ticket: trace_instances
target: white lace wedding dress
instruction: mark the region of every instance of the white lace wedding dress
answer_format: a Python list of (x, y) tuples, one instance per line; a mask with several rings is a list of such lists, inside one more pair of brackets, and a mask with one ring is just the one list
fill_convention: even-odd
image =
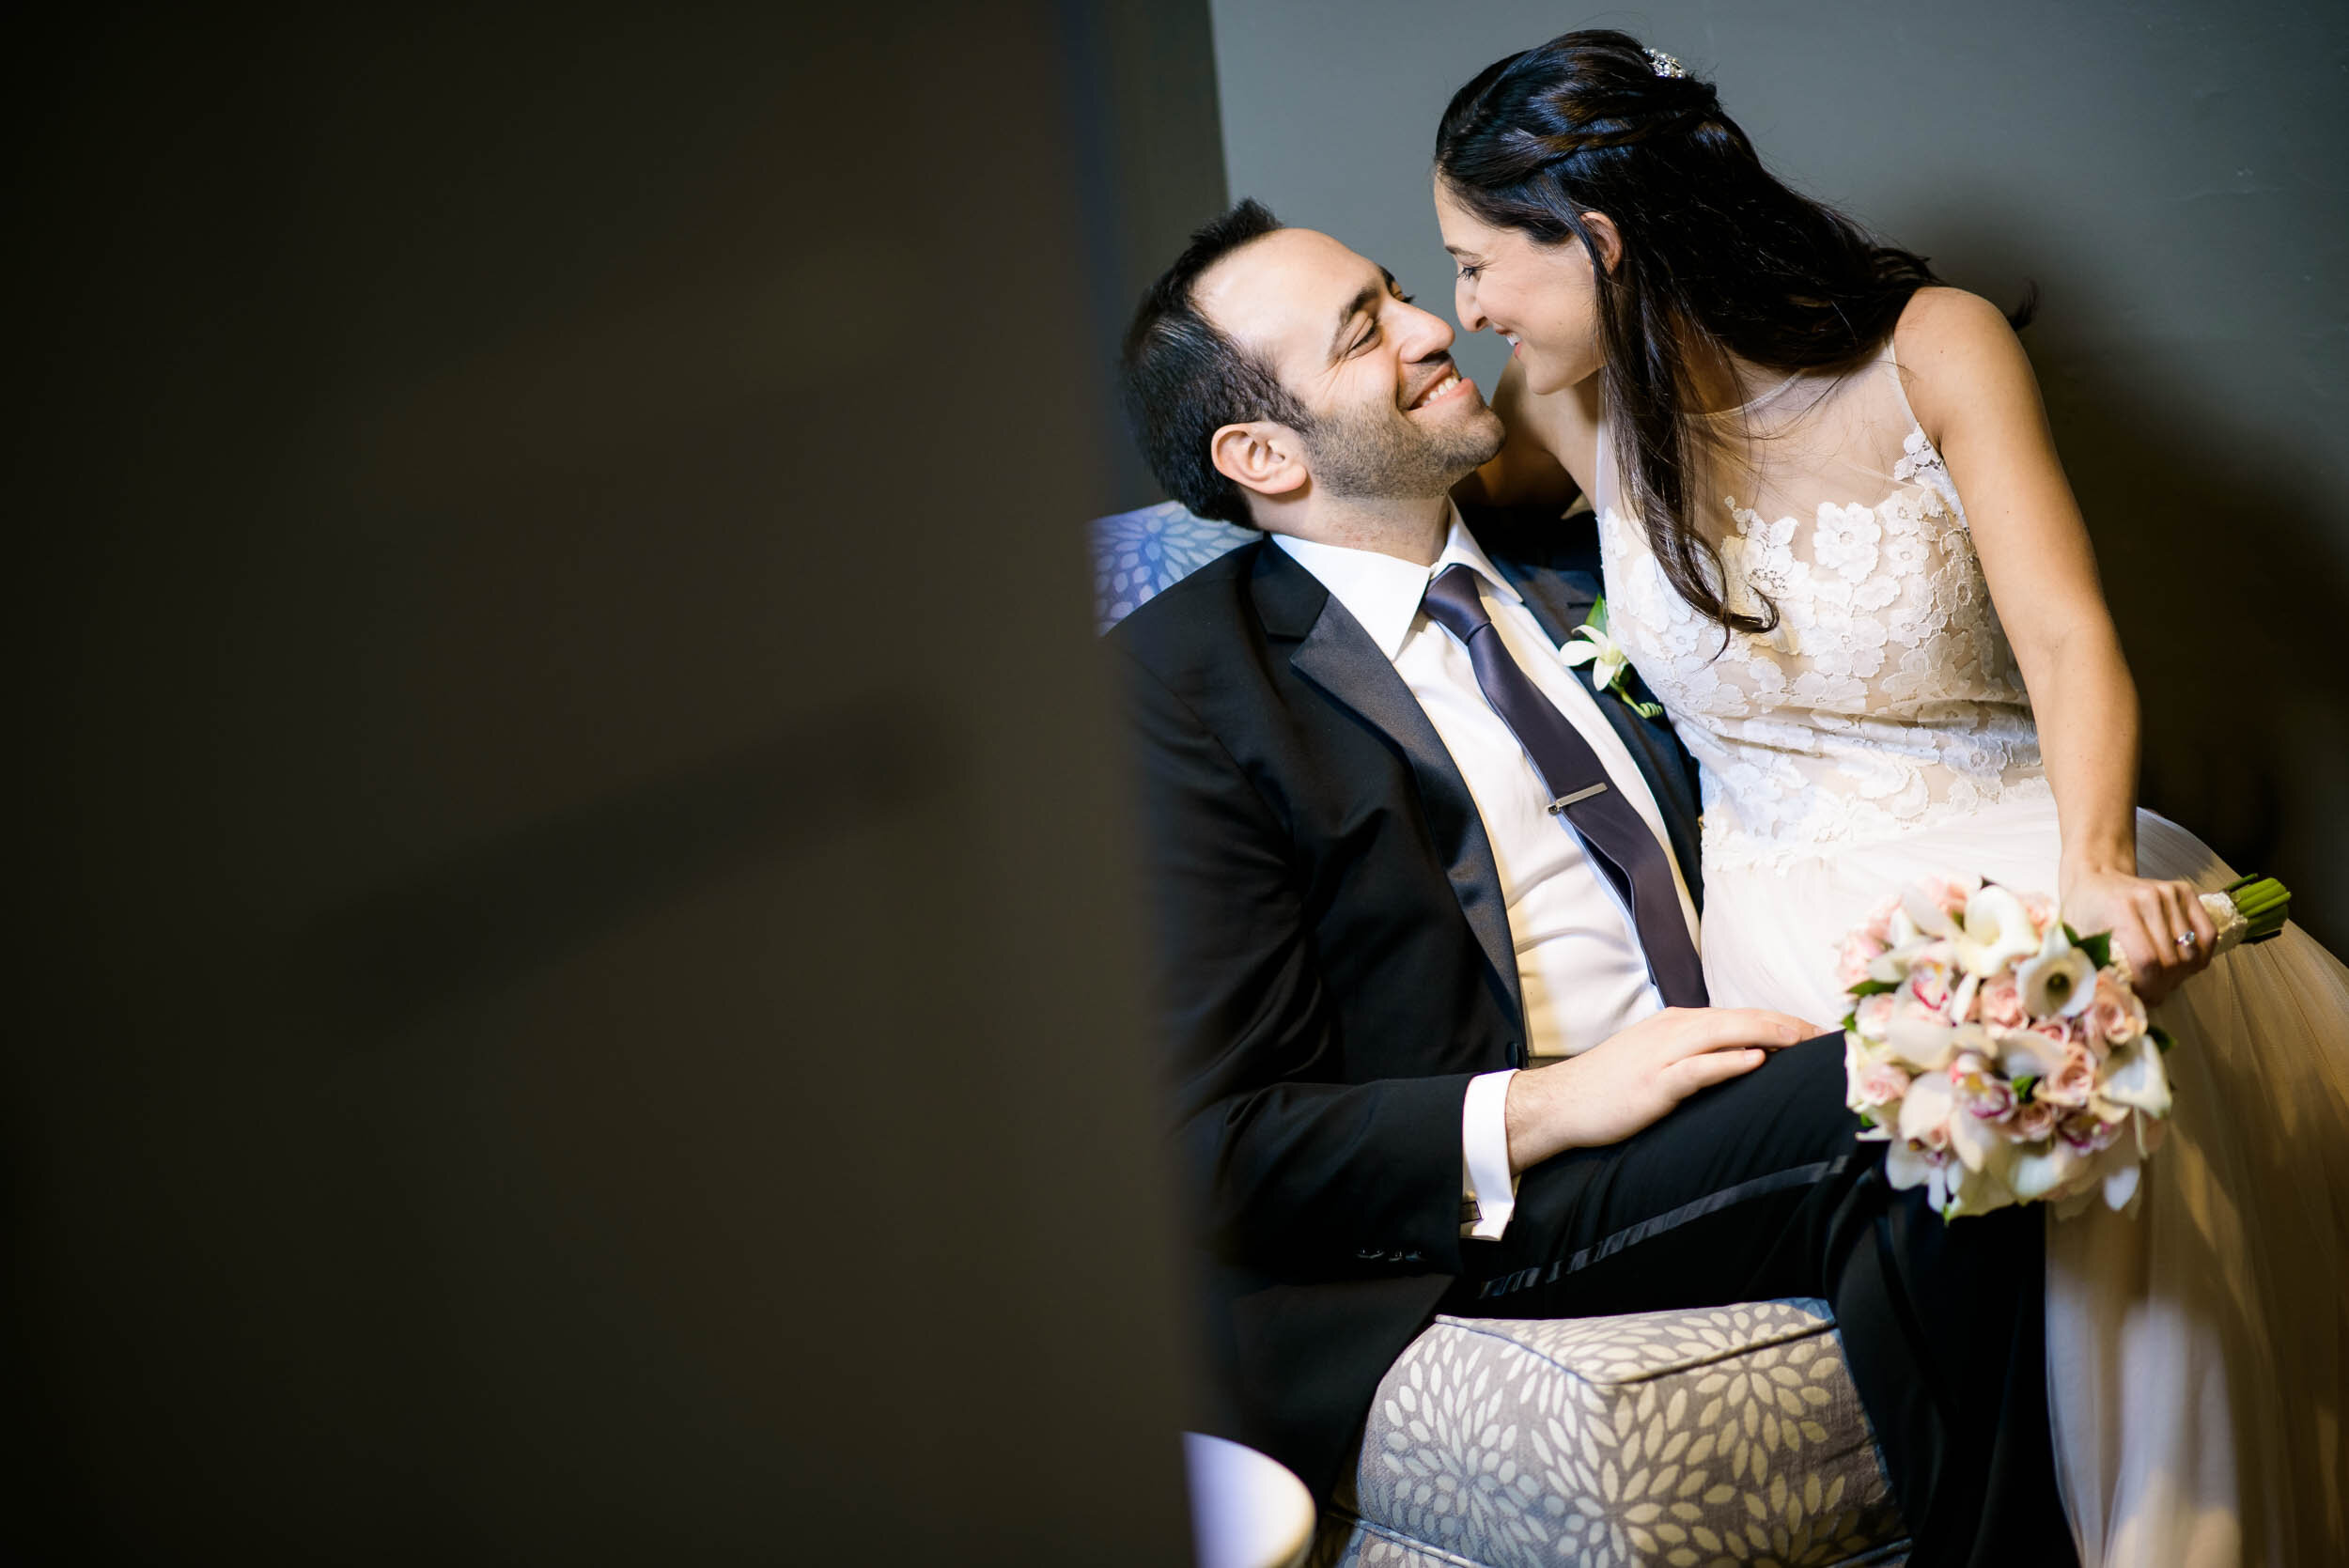
[[(1955, 487), (1910, 410), (1890, 349), (1874, 365), (1842, 378), (1797, 377), (1723, 419), (1723, 455), (1698, 497), (1737, 609), (1766, 594), (1782, 618), (1772, 633), (1729, 635), (1677, 597), (1620, 496), (1604, 431), (1595, 495), (1611, 629), (1703, 768), (1703, 956), (1714, 1003), (1775, 1007), (1829, 1024), (1848, 1009), (1834, 981), (1836, 943), (1874, 902), (1921, 875), (1975, 873), (2024, 890), (2057, 891), (2059, 826), (2025, 691), (1988, 595)], [(2134, 1213), (2095, 1211), (2048, 1226), (2048, 1356), (2059, 1472), (2084, 1567), (2345, 1562), (2343, 1406), (2349, 1355), (2349, 970), (2295, 925), (2277, 939), (2224, 955), (2155, 1012), (2179, 1043), (2167, 1060), (2176, 1094), (2170, 1138), (2153, 1158)], [(2221, 888), (2234, 874), (2193, 835), (2155, 814), (2139, 813), (2139, 873)]]

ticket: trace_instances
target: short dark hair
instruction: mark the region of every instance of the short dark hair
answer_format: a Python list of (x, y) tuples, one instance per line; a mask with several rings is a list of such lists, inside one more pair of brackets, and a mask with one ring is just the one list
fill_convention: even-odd
[(1129, 422), (1148, 465), (1171, 496), (1196, 515), (1255, 527), (1245, 491), (1215, 468), (1209, 454), (1210, 437), (1223, 426), (1268, 419), (1309, 434), (1311, 414), (1265, 363), (1228, 337), (1199, 311), (1191, 294), (1200, 276), (1228, 254), (1283, 226), (1268, 210), (1253, 199), (1244, 199), (1194, 232), (1185, 251), (1148, 288), (1126, 335), (1121, 360), (1122, 384)]

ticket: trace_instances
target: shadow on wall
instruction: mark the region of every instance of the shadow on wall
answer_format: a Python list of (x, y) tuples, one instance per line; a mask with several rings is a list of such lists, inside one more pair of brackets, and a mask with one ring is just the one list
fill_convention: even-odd
[(2005, 279), (2034, 276), (2043, 293), (2037, 322), (2023, 334), (2042, 386), (2059, 449), (2091, 530), (2104, 583), (2143, 706), (2142, 803), (2195, 831), (2238, 870), (2272, 873), (2300, 892), (2295, 915), (2335, 953), (2349, 951), (2349, 855), (2331, 818), (2340, 781), (2349, 777), (2349, 661), (2340, 650), (2349, 570), (2336, 541), (2349, 538), (2349, 508), (2317, 482), (2324, 461), (2285, 432), (2246, 422), (2218, 386), (2183, 381), (2143, 334), (2110, 311), (2101, 279), (2051, 267), (2026, 234), (2002, 250), (1985, 250), (1982, 236), (2016, 232), (1996, 192), (1952, 203), (1948, 233), (1966, 235), (1968, 265), (1944, 275), (2008, 305)]

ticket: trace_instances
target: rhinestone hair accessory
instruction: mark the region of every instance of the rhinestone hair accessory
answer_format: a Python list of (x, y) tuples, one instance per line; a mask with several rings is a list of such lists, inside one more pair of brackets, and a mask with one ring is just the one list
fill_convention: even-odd
[(1651, 47), (1643, 47), (1642, 51), (1649, 62), (1654, 74), (1659, 78), (1673, 79), (1685, 78), (1688, 74), (1682, 63), (1674, 56)]

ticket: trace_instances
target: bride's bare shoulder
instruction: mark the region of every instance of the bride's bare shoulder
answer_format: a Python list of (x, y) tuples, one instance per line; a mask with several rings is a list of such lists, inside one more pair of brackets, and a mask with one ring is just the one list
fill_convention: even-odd
[(2008, 394), (2032, 384), (2029, 364), (2015, 331), (2001, 308), (1980, 296), (1955, 287), (1935, 286), (1918, 289), (1905, 307), (1893, 333), (1893, 348), (1905, 388), (1920, 423), (1937, 442), (1951, 417), (1985, 396)]
[(1589, 392), (1587, 409), (1576, 400), (1582, 388), (1569, 388), (1556, 394), (1534, 394), (1527, 388), (1519, 366), (1512, 360), (1494, 388), (1490, 405), (1502, 420), (1507, 434), (1501, 453), (1455, 489), (1460, 500), (1500, 505), (1565, 505), (1579, 489), (1587, 490), (1592, 483), (1592, 456), (1595, 450), (1595, 393)]
[(1495, 408), (1514, 428), (1520, 427), (1582, 485), (1589, 485), (1599, 418), (1598, 376), (1552, 392), (1535, 393), (1526, 386), (1521, 367), (1514, 361), (1505, 367), (1495, 394)]

